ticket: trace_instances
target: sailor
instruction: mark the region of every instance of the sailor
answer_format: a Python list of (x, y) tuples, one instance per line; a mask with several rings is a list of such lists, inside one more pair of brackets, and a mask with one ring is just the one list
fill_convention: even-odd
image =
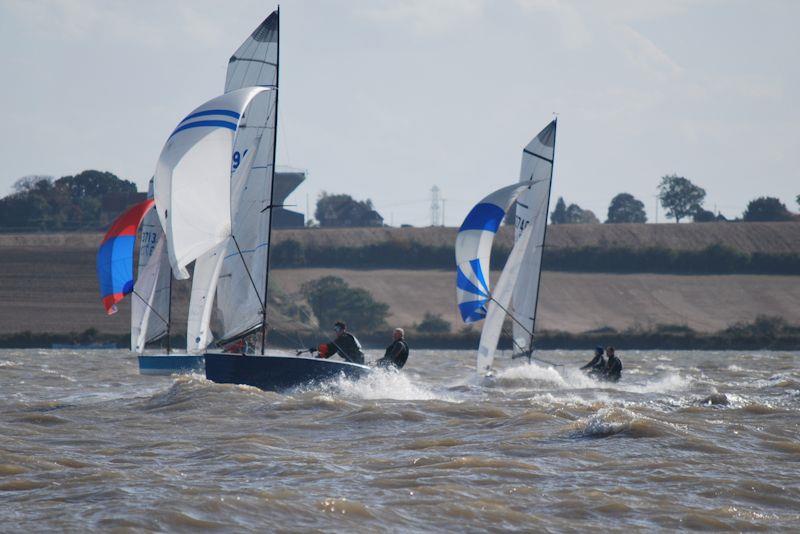
[(595, 377), (604, 375), (607, 364), (603, 354), (604, 354), (604, 350), (602, 346), (596, 346), (594, 358), (588, 363), (579, 369), (584, 370), (589, 369), (589, 375)]
[(616, 356), (614, 347), (610, 346), (606, 348), (606, 354), (609, 355), (604, 374), (604, 379), (608, 381), (615, 382), (619, 381), (623, 367), (620, 359)]
[(406, 363), (409, 353), (409, 348), (404, 338), (404, 330), (401, 328), (395, 328), (393, 332), (393, 342), (387, 348), (384, 356), (376, 362), (376, 366), (387, 368), (393, 367), (400, 370)]
[(327, 343), (322, 343), (316, 348), (309, 348), (310, 352), (318, 352), (318, 358), (329, 358), (334, 355), (338, 354), (347, 361), (351, 363), (364, 364), (364, 354), (361, 348), (361, 345), (354, 335), (347, 331), (346, 323), (338, 320), (334, 325), (335, 339)]

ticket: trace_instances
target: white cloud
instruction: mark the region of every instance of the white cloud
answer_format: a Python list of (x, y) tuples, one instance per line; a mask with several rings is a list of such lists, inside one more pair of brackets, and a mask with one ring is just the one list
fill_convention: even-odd
[(517, 4), (523, 9), (528, 11), (543, 12), (551, 14), (556, 20), (561, 31), (560, 36), (564, 45), (571, 49), (575, 49), (583, 47), (589, 44), (592, 40), (592, 35), (581, 11), (570, 3), (557, 0), (517, 0)]
[(368, 0), (360, 2), (354, 10), (357, 15), (379, 22), (409, 22), (417, 31), (426, 32), (437, 32), (455, 27), (466, 20), (474, 19), (484, 11), (484, 0)]

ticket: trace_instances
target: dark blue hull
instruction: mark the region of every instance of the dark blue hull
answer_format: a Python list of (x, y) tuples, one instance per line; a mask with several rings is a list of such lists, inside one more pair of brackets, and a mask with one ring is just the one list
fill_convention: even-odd
[(265, 390), (276, 391), (288, 389), (306, 384), (317, 383), (342, 376), (353, 379), (359, 378), (369, 373), (370, 367), (339, 361), (312, 358), (275, 355), (257, 356), (209, 353), (205, 355), (206, 377), (213, 382), (249, 385)]
[(205, 359), (203, 355), (141, 355), (138, 357), (140, 374), (166, 375), (197, 372), (202, 374), (204, 367), (204, 361)]

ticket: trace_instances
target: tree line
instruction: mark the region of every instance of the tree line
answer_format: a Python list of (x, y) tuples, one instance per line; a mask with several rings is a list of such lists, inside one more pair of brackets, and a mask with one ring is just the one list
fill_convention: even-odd
[[(728, 221), (725, 217), (703, 208), (706, 191), (686, 178), (674, 174), (663, 176), (658, 187), (658, 198), (668, 217), (674, 219), (677, 224), (683, 219), (691, 217), (694, 222)], [(774, 221), (787, 221), (800, 218), (788, 210), (785, 204), (775, 197), (763, 196), (750, 201), (742, 215), (741, 220), (753, 222)], [(613, 198), (609, 206), (605, 223), (647, 223), (647, 218), (644, 208), (644, 203), (628, 193), (620, 193)], [(563, 198), (559, 197), (550, 218), (552, 224), (576, 224), (599, 223), (598, 217), (590, 210), (584, 210), (576, 204), (567, 205)], [(796, 201), (800, 206), (800, 195), (796, 195)]]
[[(110, 194), (136, 194), (136, 185), (109, 172), (87, 170), (73, 176), (64, 176), (58, 179), (47, 176), (27, 176), (16, 181), (13, 187), (14, 192), (0, 200), (0, 230), (20, 228), (50, 231), (85, 229), (100, 229), (109, 222), (101, 217), (104, 199)], [(323, 192), (317, 200), (314, 220), (308, 221), (307, 226), (334, 227), (369, 227), (384, 226), (384, 219), (375, 208), (370, 199), (358, 200), (347, 194), (331, 194)], [(706, 192), (685, 177), (674, 174), (663, 176), (658, 187), (658, 198), (668, 217), (678, 222), (690, 218), (695, 222), (723, 221), (728, 219), (703, 208)], [(617, 194), (609, 204), (605, 223), (646, 223), (647, 219), (643, 201), (626, 192)], [(792, 214), (778, 198), (763, 196), (749, 202), (741, 217), (745, 221), (784, 221), (800, 219), (800, 215)], [(597, 224), (601, 222), (591, 210), (582, 208), (575, 203), (567, 204), (563, 197), (559, 197), (550, 215), (551, 224)], [(796, 201), (800, 206), (800, 194)]]
[(110, 193), (133, 194), (137, 193), (136, 183), (121, 179), (112, 173), (93, 170), (86, 170), (76, 175), (65, 176), (56, 180), (52, 177), (35, 175), (21, 178), (14, 183), (12, 194), (0, 199), (0, 229), (8, 229), (21, 228), (50, 231), (85, 229), (98, 229), (102, 227), (101, 214), (104, 198)]

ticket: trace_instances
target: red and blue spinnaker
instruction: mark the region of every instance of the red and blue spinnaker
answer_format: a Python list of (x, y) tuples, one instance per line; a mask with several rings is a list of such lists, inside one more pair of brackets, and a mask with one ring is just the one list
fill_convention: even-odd
[(133, 291), (134, 282), (133, 277), (133, 269), (134, 249), (137, 231), (145, 215), (154, 206), (154, 200), (150, 199), (133, 206), (116, 219), (104, 237), (97, 254), (96, 261), (96, 270), (103, 304), (108, 315), (116, 313), (117, 309), (116, 304)]

